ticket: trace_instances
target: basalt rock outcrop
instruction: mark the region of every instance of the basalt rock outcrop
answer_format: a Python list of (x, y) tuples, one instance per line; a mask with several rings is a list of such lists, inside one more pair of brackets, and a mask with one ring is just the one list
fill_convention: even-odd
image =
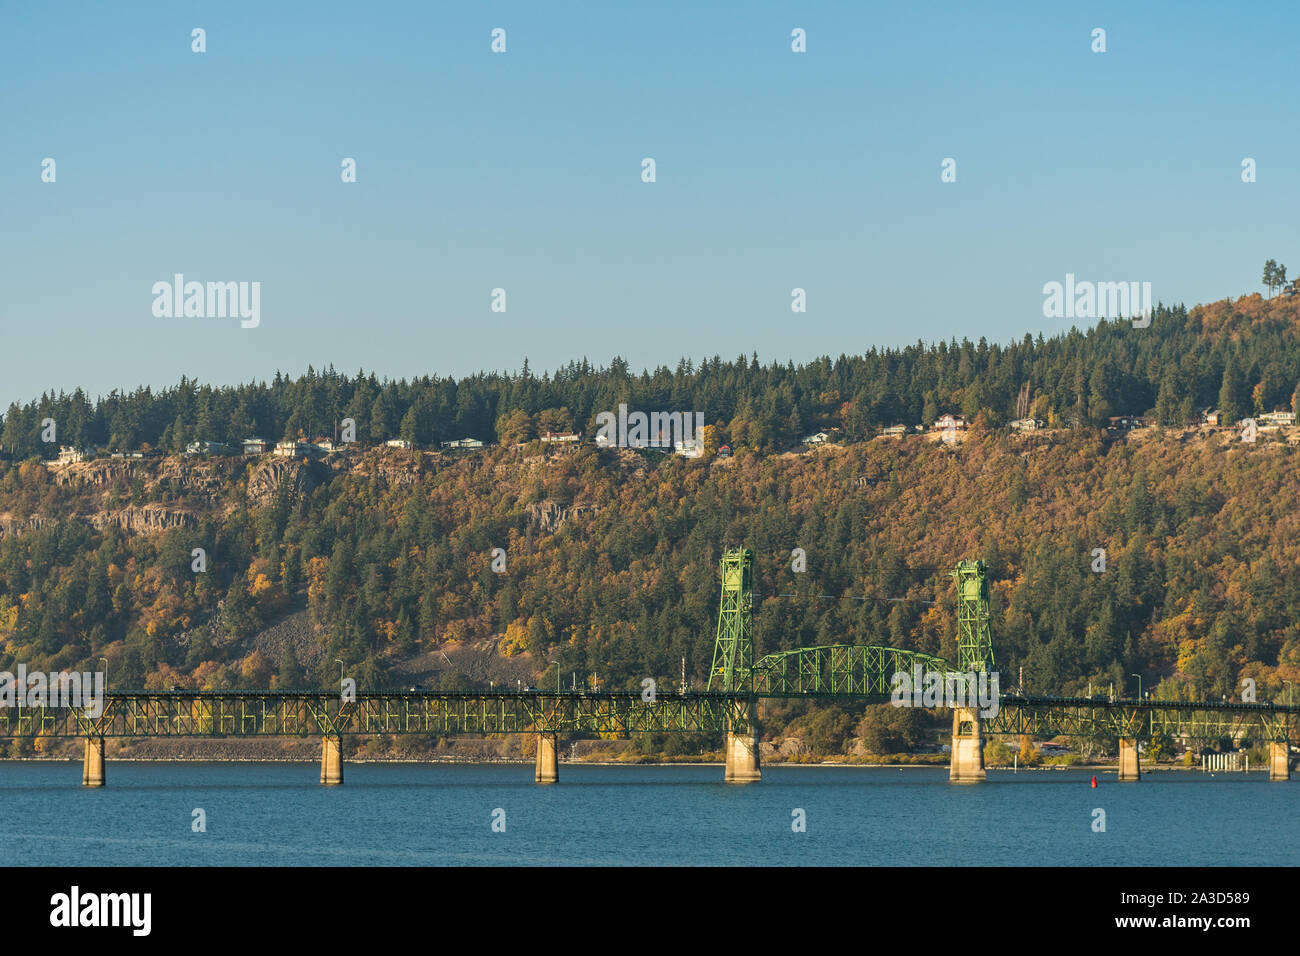
[(529, 530), (535, 535), (543, 536), (555, 533), (568, 519), (584, 514), (595, 514), (599, 512), (599, 507), (592, 505), (573, 505), (566, 507), (552, 500), (548, 500), (529, 505)]
[(299, 460), (286, 458), (266, 458), (259, 462), (248, 480), (246, 496), (251, 506), (258, 507), (269, 505), (276, 500), (282, 489), (286, 489), (291, 502), (306, 496), (316, 487), (316, 482), (312, 475), (309, 467)]
[(102, 530), (110, 526), (114, 526), (131, 533), (147, 533), (167, 530), (180, 527), (194, 527), (198, 523), (195, 517), (187, 512), (161, 507), (147, 505), (139, 507), (130, 507), (114, 511), (95, 514), (81, 520), (87, 520), (97, 530)]

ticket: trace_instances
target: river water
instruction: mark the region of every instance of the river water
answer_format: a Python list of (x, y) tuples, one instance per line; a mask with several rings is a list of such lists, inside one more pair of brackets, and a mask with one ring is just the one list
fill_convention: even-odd
[[(80, 788), (80, 763), (0, 761), (0, 830), (9, 863), (51, 865), (877, 865), (1300, 865), (1300, 781), (1269, 783), (1264, 773), (1157, 772), (1133, 784), (1116, 782), (1114, 772), (1097, 773), (1099, 788), (1090, 788), (1091, 771), (990, 772), (984, 785), (950, 785), (946, 768), (765, 767), (760, 784), (723, 785), (721, 766), (560, 766), (560, 784), (537, 786), (531, 765), (345, 764), (344, 786), (320, 787), (319, 764), (109, 762), (107, 788)], [(1096, 810), (1104, 810), (1105, 832), (1095, 832)], [(201, 808), (205, 832), (194, 831)]]

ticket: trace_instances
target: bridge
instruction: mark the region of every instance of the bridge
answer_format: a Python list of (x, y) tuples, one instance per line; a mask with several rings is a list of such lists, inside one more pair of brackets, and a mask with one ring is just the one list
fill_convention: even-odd
[(1167, 735), (1205, 744), (1222, 740), (1268, 742), (1270, 780), (1290, 779), (1289, 747), (1300, 707), (1250, 703), (1145, 701), (1096, 697), (1061, 698), (997, 692), (996, 707), (979, 707), (972, 689), (996, 675), (986, 569), (981, 561), (961, 561), (952, 573), (957, 585), (958, 646), (956, 667), (939, 656), (880, 645), (840, 644), (790, 649), (755, 659), (753, 633), (753, 552), (747, 549), (725, 550), (720, 561), (721, 599), (713, 659), (707, 691), (696, 693), (599, 693), (555, 691), (405, 692), (130, 691), (105, 693), (103, 710), (93, 716), (85, 709), (53, 705), (0, 707), (0, 738), (84, 738), (83, 786), (105, 785), (105, 741), (109, 738), (158, 737), (223, 738), (257, 737), (318, 738), (322, 741), (321, 784), (332, 785), (343, 782), (343, 738), (365, 735), (436, 735), (530, 733), (537, 736), (535, 781), (549, 784), (558, 781), (557, 739), (560, 734), (719, 733), (725, 738), (725, 782), (741, 783), (761, 780), (759, 700), (776, 698), (883, 703), (895, 697), (899, 675), (926, 675), (927, 693), (963, 687), (970, 691), (952, 707), (951, 781), (964, 783), (985, 780), (984, 737), (997, 735), (1070, 736), (1118, 741), (1120, 781), (1140, 779), (1139, 742)]

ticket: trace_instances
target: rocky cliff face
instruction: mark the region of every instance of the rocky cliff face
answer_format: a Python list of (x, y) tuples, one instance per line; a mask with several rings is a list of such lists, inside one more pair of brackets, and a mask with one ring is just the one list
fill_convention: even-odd
[(142, 473), (143, 465), (137, 460), (123, 460), (99, 459), (86, 462), (79, 462), (50, 467), (51, 480), (58, 486), (70, 486), (81, 480), (96, 488), (108, 488), (118, 479), (130, 482), (139, 469)]
[(229, 480), (233, 471), (242, 464), (238, 459), (229, 459), (218, 462), (209, 462), (200, 460), (166, 459), (159, 469), (156, 480), (157, 488), (188, 496), (215, 496), (220, 493), (225, 481)]
[(107, 490), (120, 481), (128, 484), (139, 480), (149, 493), (164, 492), (191, 497), (215, 496), (243, 463), (238, 459), (212, 459), (168, 458), (160, 461), (156, 459), (97, 459), (86, 462), (48, 465), (51, 481), (58, 487), (70, 487), (82, 482), (94, 490)]
[(430, 456), (398, 452), (386, 451), (376, 456), (368, 456), (357, 460), (351, 467), (351, 474), (381, 482), (383, 487), (387, 488), (415, 484), (422, 476), (435, 470), (429, 460)]
[(593, 505), (574, 505), (565, 507), (554, 501), (546, 500), (529, 506), (529, 529), (531, 533), (541, 536), (553, 534), (569, 519), (584, 514), (597, 514), (600, 509)]
[[(194, 515), (186, 511), (159, 506), (146, 505), (84, 515), (74, 516), (71, 520), (87, 523), (98, 531), (113, 526), (130, 533), (147, 533), (181, 527), (195, 527), (198, 522)], [(59, 519), (37, 515), (21, 518), (5, 514), (0, 516), (0, 537), (7, 535), (19, 535), (43, 528), (57, 526)]]
[(0, 515), (0, 536), (9, 535), (20, 535), (25, 532), (45, 527), (51, 527), (57, 525), (57, 519), (36, 515), (28, 517), (17, 517), (7, 513)]
[(252, 507), (262, 507), (274, 502), (282, 489), (287, 489), (290, 501), (298, 500), (307, 495), (317, 486), (308, 466), (296, 459), (280, 458), (264, 458), (258, 463), (248, 481), (246, 497)]
[(195, 517), (190, 513), (158, 506), (130, 507), (111, 512), (99, 513), (81, 518), (88, 521), (96, 530), (102, 530), (108, 527), (115, 526), (130, 533), (145, 533), (166, 530), (179, 527), (194, 527), (198, 523)]

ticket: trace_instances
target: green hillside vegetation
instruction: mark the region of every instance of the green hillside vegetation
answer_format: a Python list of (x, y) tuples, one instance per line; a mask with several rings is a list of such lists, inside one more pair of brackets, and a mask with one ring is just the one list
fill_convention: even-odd
[[(382, 384), (330, 374), (225, 390), (192, 385), (89, 403), (65, 396), (9, 409), (0, 432), (15, 458), (0, 465), (0, 593), (0, 669), (96, 669), (105, 656), (113, 688), (334, 687), (341, 658), (362, 687), (472, 687), (519, 674), (544, 687), (596, 678), (604, 689), (638, 690), (647, 675), (675, 690), (683, 657), (693, 686), (706, 681), (717, 611), (717, 559), (724, 545), (757, 551), (755, 625), (760, 653), (816, 643), (881, 643), (955, 657), (955, 617), (947, 569), (962, 557), (981, 557), (991, 566), (993, 631), (1004, 690), (1019, 676), (1034, 694), (1135, 689), (1134, 673), (1162, 699), (1238, 696), (1243, 676), (1256, 679), (1261, 701), (1283, 697), (1283, 680), (1300, 682), (1300, 586), (1289, 572), (1300, 560), (1298, 450), (1274, 432), (1247, 446), (1230, 433), (1185, 432), (1176, 426), (1200, 407), (1240, 402), (1241, 412), (1290, 405), (1300, 374), (1296, 305), (1253, 297), (1191, 310), (1162, 310), (1147, 330), (1107, 322), (1092, 331), (1004, 348), (966, 344), (828, 360), (797, 368), (714, 361), (648, 375), (575, 367), (553, 378), (524, 375)], [(368, 423), (366, 441), (400, 433), (422, 443), (485, 432), (512, 415), (524, 441), (542, 427), (582, 424), (620, 401), (641, 409), (703, 410), (737, 457), (699, 460), (621, 450), (504, 445), (468, 455), (374, 450), (267, 471), (264, 461), (160, 458), (53, 469), (38, 461), (40, 418), (56, 417), (65, 440), (173, 449), (197, 437), (227, 439), (329, 431), (337, 414)], [(904, 750), (921, 742), (920, 718), (868, 707), (775, 705), (769, 729), (799, 731), (822, 753), (839, 753), (854, 736), (876, 751)], [(879, 425), (961, 410), (977, 423), (960, 446), (870, 438)], [(1119, 440), (1092, 426), (1112, 414), (1163, 416), (1171, 427)], [(1079, 428), (1017, 437), (1000, 427), (1027, 393), (1032, 414)], [(804, 455), (780, 452), (808, 428), (842, 426), (847, 442)], [(181, 525), (139, 532), (115, 526), (150, 511)], [(272, 647), (259, 636), (292, 618), (298, 636)], [(792, 549), (807, 551), (807, 573), (791, 572)], [(492, 573), (492, 549), (506, 549), (507, 572)], [(207, 571), (191, 570), (193, 548), (205, 548)], [(468, 667), (471, 648), (500, 663)], [(1106, 572), (1092, 571), (1095, 548), (1107, 553)]]

